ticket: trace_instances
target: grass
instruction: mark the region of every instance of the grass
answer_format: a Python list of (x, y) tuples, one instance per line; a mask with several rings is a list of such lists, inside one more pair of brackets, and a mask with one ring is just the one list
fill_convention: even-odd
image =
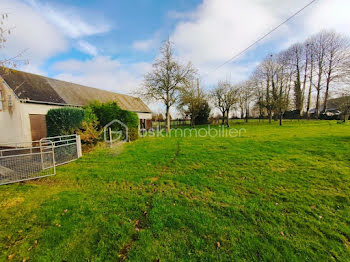
[(116, 148), (111, 149), (103, 148), (97, 149), (75, 162), (58, 168), (57, 176), (0, 187), (0, 260), (65, 261), (276, 261), (345, 261), (350, 259), (350, 125), (327, 121), (290, 121), (280, 128), (275, 122), (271, 125), (256, 122), (248, 123), (236, 122), (231, 128), (245, 128), (247, 132), (240, 137), (231, 138), (225, 137), (184, 137), (146, 138), (124, 145), (124, 149)]

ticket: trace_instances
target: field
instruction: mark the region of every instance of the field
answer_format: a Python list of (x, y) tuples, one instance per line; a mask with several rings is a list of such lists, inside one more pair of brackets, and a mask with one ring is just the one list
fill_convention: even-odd
[(58, 168), (56, 176), (24, 183), (0, 186), (0, 260), (27, 261), (232, 261), (350, 261), (350, 125), (327, 121), (290, 121), (280, 128), (277, 124), (236, 122), (231, 128), (246, 128), (241, 137), (149, 137), (113, 148), (98, 148), (77, 161)]

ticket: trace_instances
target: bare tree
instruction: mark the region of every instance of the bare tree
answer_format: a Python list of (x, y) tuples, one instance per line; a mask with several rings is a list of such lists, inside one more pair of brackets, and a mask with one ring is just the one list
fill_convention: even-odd
[[(260, 116), (266, 110), (270, 123), (273, 116), (276, 121), (279, 115), (281, 125), (284, 113), (289, 110), (291, 104), (290, 97), (294, 96), (294, 108), (301, 115), (305, 108), (305, 96), (307, 96), (306, 105), (306, 113), (309, 118), (310, 114), (312, 101), (312, 95), (316, 93), (315, 110), (317, 118), (320, 113), (321, 95), (324, 100), (322, 110), (326, 111), (330, 88), (333, 87), (332, 83), (336, 83), (339, 85), (334, 85), (338, 89), (346, 77), (350, 75), (350, 39), (343, 36), (332, 31), (321, 31), (301, 44), (297, 43), (286, 50), (281, 52), (276, 55), (271, 55), (265, 58), (257, 67), (252, 77), (255, 96), (256, 98), (256, 105), (259, 109)], [(239, 107), (243, 108), (243, 101), (241, 98)], [(324, 88), (324, 98), (322, 93)]]
[(255, 99), (256, 103), (255, 106), (258, 110), (259, 114), (259, 121), (264, 117), (265, 109), (265, 100), (264, 100), (266, 96), (265, 94), (264, 81), (261, 79), (260, 78), (256, 70), (252, 75), (250, 79), (250, 81), (252, 85), (253, 99)]
[[(4, 58), (6, 57), (0, 57), (0, 65), (3, 69), (2, 71), (6, 73), (9, 73), (9, 67), (15, 68), (20, 64), (27, 64), (28, 62), (27, 60), (19, 59), (25, 52), (27, 50), (23, 50), (16, 55), (12, 57)], [(6, 25), (6, 21), (8, 18), (8, 14), (6, 13), (2, 13), (4, 14), (0, 14), (0, 49), (4, 49), (6, 46), (7, 41), (8, 37), (12, 34), (12, 29), (13, 31), (14, 27), (9, 27)]]
[(325, 67), (324, 72), (326, 80), (325, 87), (325, 92), (323, 106), (323, 112), (326, 112), (327, 108), (327, 103), (329, 96), (330, 85), (332, 81), (333, 82), (341, 80), (346, 74), (346, 69), (349, 59), (349, 49), (350, 45), (349, 43), (349, 39), (344, 37), (341, 35), (333, 31), (325, 32), (326, 36), (326, 42)]
[(263, 105), (266, 109), (268, 115), (269, 123), (271, 123), (273, 114), (277, 108), (278, 88), (276, 80), (277, 75), (279, 70), (279, 66), (274, 56), (270, 55), (261, 62), (261, 63), (257, 68), (255, 72), (255, 76), (261, 79), (261, 81), (265, 82), (265, 92), (264, 90), (265, 98), (263, 101)]
[(238, 97), (239, 104), (241, 111), (241, 117), (242, 119), (244, 115), (245, 117), (245, 122), (248, 122), (248, 120), (250, 116), (250, 107), (252, 100), (254, 96), (254, 88), (255, 84), (253, 80), (249, 80), (237, 85)]
[(310, 39), (306, 41), (306, 54), (308, 63), (306, 63), (310, 66), (306, 67), (305, 76), (305, 80), (307, 77), (309, 81), (309, 85), (307, 99), (306, 112), (308, 119), (310, 118), (311, 100), (313, 84), (313, 78), (315, 63), (314, 54), (313, 52), (314, 48), (312, 40), (310, 40)]
[(320, 100), (321, 90), (323, 83), (323, 77), (325, 65), (326, 52), (327, 48), (327, 32), (325, 31), (321, 31), (321, 32), (315, 35), (311, 38), (313, 50), (312, 50), (315, 61), (316, 84), (314, 84), (316, 91), (316, 102), (315, 111), (317, 119), (319, 117), (320, 109)]
[[(282, 52), (278, 54), (276, 58), (277, 68), (276, 75), (275, 73), (277, 87), (278, 89), (276, 99), (276, 110), (279, 117), (279, 123), (281, 127), (282, 125), (283, 115), (288, 108), (290, 102), (289, 100), (292, 83), (292, 75), (296, 72), (292, 69), (296, 66), (290, 63), (291, 58), (289, 52)], [(299, 83), (295, 83), (295, 85), (299, 85), (299, 90), (296, 92), (301, 92), (295, 98), (301, 99), (295, 104), (300, 116), (300, 111), (302, 107), (303, 101), (303, 89), (300, 89), (300, 83), (301, 83), (298, 79)], [(300, 73), (297, 73), (297, 77), (300, 77)], [(300, 71), (300, 68), (295, 69)]]
[(238, 89), (232, 85), (232, 84), (227, 81), (219, 81), (219, 82), (216, 88), (212, 91), (211, 95), (214, 106), (218, 108), (221, 111), (222, 115), (222, 123), (224, 126), (225, 122), (225, 118), (226, 120), (226, 125), (229, 126), (229, 116), (230, 112), (236, 104), (238, 101)]
[(222, 115), (222, 125), (224, 125), (225, 120), (226, 108), (225, 97), (225, 93), (227, 88), (226, 85), (227, 85), (225, 82), (221, 81), (220, 80), (217, 86), (217, 87), (212, 90), (211, 95), (212, 100), (215, 107), (219, 109)]
[(203, 104), (207, 103), (207, 96), (205, 92), (199, 85), (199, 81), (198, 78), (195, 85), (193, 82), (190, 85), (182, 87), (179, 94), (179, 100), (178, 107), (179, 111), (184, 113), (190, 115), (192, 128), (195, 124), (195, 120), (199, 115), (203, 106)]
[(166, 128), (169, 133), (170, 130), (170, 109), (177, 101), (179, 92), (182, 87), (190, 85), (191, 81), (193, 81), (196, 71), (190, 62), (186, 65), (182, 65), (175, 59), (173, 47), (172, 43), (168, 40), (160, 49), (160, 58), (156, 60), (152, 66), (153, 70), (144, 76), (143, 88), (139, 92), (144, 98), (163, 102), (166, 109)]
[(305, 49), (303, 44), (296, 43), (290, 47), (287, 51), (283, 52), (284, 60), (289, 63), (293, 72), (294, 78), (293, 76), (294, 82), (294, 96), (295, 108), (301, 116), (303, 110), (304, 98), (305, 87), (306, 81), (306, 73), (304, 77), (304, 81), (302, 81), (303, 75), (303, 70), (307, 70), (307, 59), (304, 60), (305, 54)]

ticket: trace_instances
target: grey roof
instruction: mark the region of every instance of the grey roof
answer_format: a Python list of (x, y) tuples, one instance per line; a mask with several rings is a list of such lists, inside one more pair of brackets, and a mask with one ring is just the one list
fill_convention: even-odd
[(11, 69), (0, 68), (0, 75), (14, 92), (19, 99), (30, 102), (34, 102), (46, 104), (61, 104), (79, 106), (84, 106), (94, 101), (106, 102), (113, 101), (117, 102), (122, 109), (137, 112), (152, 112), (149, 108), (140, 98), (116, 93), (95, 88), (85, 86), (42, 76)]

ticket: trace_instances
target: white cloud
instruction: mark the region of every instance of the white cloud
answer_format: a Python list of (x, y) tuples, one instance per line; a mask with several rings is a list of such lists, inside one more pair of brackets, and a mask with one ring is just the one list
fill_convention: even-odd
[[(248, 0), (242, 1), (220, 0), (204, 0), (194, 11), (187, 13), (169, 12), (169, 17), (179, 20), (170, 38), (175, 44), (178, 56), (185, 60), (191, 60), (200, 70), (201, 74), (211, 72), (204, 77), (210, 84), (215, 83), (217, 79), (231, 77), (233, 81), (247, 77), (254, 67), (256, 63), (245, 64), (239, 59), (227, 65), (212, 73), (213, 69), (244, 49), (256, 40), (307, 4), (310, 0), (287, 0), (283, 1), (267, 0)], [(297, 41), (302, 41), (310, 35), (325, 28), (334, 29), (348, 35), (350, 34), (350, 18), (347, 13), (350, 8), (350, 0), (324, 0), (317, 2), (306, 9), (292, 20), (272, 34), (258, 45), (279, 43), (280, 48), (271, 51), (277, 52), (281, 49)], [(254, 53), (249, 52), (250, 56), (254, 57)], [(254, 51), (255, 46), (249, 51)]]
[(314, 33), (319, 31), (323, 29), (334, 29), (341, 33), (342, 33), (348, 36), (350, 35), (350, 18), (349, 14), (350, 6), (350, 1), (346, 0), (323, 0), (317, 5), (312, 13), (307, 17), (306, 22), (307, 27), (306, 29), (308, 33)]
[(43, 4), (36, 0), (26, 0), (27, 3), (36, 10), (41, 12), (42, 15), (49, 21), (60, 29), (63, 33), (69, 37), (74, 39), (108, 32), (110, 30), (110, 26), (108, 23), (96, 21), (95, 16), (90, 16), (89, 18), (90, 23), (86, 22), (87, 19), (78, 14), (80, 10), (76, 10), (71, 7), (67, 6), (54, 6), (47, 3)]
[(5, 58), (13, 57), (26, 50), (18, 59), (28, 61), (30, 65), (22, 65), (18, 68), (29, 72), (46, 74), (40, 68), (47, 59), (60, 53), (67, 51), (72, 47), (75, 47), (81, 51), (92, 56), (97, 56), (99, 52), (97, 47), (84, 39), (84, 37), (104, 33), (110, 31), (110, 24), (103, 22), (99, 22), (97, 15), (87, 21), (85, 17), (77, 14), (83, 13), (69, 6), (55, 6), (44, 3), (38, 0), (24, 0), (23, 2), (18, 0), (2, 0), (0, 3), (0, 9), (10, 12), (4, 26), (6, 28), (14, 28), (8, 37), (6, 47), (0, 51), (0, 57)]
[(334, 30), (345, 35), (346, 36), (350, 36), (350, 18), (348, 15), (348, 10), (350, 10), (350, 2), (346, 0), (325, 0), (321, 1), (315, 2), (316, 3), (308, 8), (304, 13), (293, 20), (289, 27), (290, 28), (289, 33), (284, 35), (284, 41), (281, 45), (281, 49), (287, 48), (289, 46), (297, 42), (302, 42), (310, 36), (319, 32), (320, 31), (325, 29), (330, 30)]
[(158, 41), (155, 39), (150, 38), (152, 39), (142, 40), (136, 41), (132, 43), (132, 48), (139, 51), (148, 51), (152, 49), (153, 48), (158, 45)]
[(183, 21), (179, 23), (171, 37), (175, 44), (180, 56), (187, 58), (200, 65), (210, 63), (210, 64), (223, 62), (229, 58), (232, 54), (236, 53), (247, 46), (265, 31), (269, 29), (279, 21), (261, 4), (253, 3), (253, 1), (238, 1), (222, 0), (218, 1), (210, 0), (205, 0), (192, 14), (192, 19)]
[(122, 64), (117, 60), (103, 56), (99, 56), (85, 61), (73, 60), (69, 60), (56, 63), (52, 68), (62, 72), (54, 77), (56, 78), (76, 83), (120, 93), (128, 94), (132, 94), (140, 87), (142, 79), (144, 73), (149, 69), (150, 65), (146, 63)]
[(8, 19), (5, 23), (4, 27), (14, 27), (11, 34), (8, 37), (6, 47), (1, 52), (2, 55), (8, 57), (12, 57), (24, 50), (27, 50), (20, 59), (28, 59), (30, 63), (39, 64), (48, 58), (60, 52), (67, 51), (68, 43), (63, 34), (56, 30), (56, 28), (45, 20), (40, 13), (25, 5), (15, 0), (1, 0), (0, 9), (10, 10), (9, 13)]
[(97, 56), (98, 55), (98, 51), (96, 47), (96, 46), (93, 45), (88, 42), (83, 40), (79, 40), (78, 43), (78, 49), (83, 52), (93, 56)]
[(161, 38), (161, 33), (160, 31), (156, 31), (151, 38), (143, 40), (137, 40), (132, 43), (132, 48), (138, 51), (147, 52), (147, 51), (151, 51), (155, 49), (158, 49), (162, 41)]
[[(59, 53), (67, 51), (72, 42), (71, 38), (81, 37), (99, 33), (105, 32), (110, 28), (105, 24), (91, 26), (72, 13), (71, 17), (66, 14), (62, 14), (47, 5), (40, 5), (37, 1), (29, 0), (24, 3), (17, 0), (2, 0), (0, 4), (0, 9), (10, 12), (8, 18), (5, 22), (4, 28), (13, 28), (10, 35), (8, 37), (6, 47), (0, 51), (1, 58), (8, 58), (13, 57), (25, 51), (17, 60), (27, 60), (30, 64), (20, 65), (19, 68), (28, 72), (46, 74), (39, 68), (47, 59)], [(98, 49), (86, 41), (79, 39), (74, 45), (81, 51), (94, 56), (98, 55)]]
[(40, 69), (38, 65), (32, 64), (28, 63), (30, 64), (23, 64), (20, 66), (20, 70), (22, 70), (22, 71), (31, 73), (39, 75), (46, 75), (46, 72)]

